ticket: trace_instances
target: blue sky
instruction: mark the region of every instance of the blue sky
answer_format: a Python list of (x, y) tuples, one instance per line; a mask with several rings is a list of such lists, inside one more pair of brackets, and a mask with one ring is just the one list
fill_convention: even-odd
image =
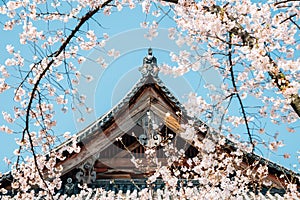
[[(80, 125), (76, 120), (78, 117), (78, 113), (69, 112), (64, 114), (58, 110), (56, 114), (58, 124), (54, 130), (58, 134), (68, 131), (74, 134), (82, 129), (112, 108), (134, 85), (141, 76), (137, 68), (141, 66), (143, 57), (147, 54), (147, 49), (152, 46), (154, 54), (158, 60), (158, 64), (167, 63), (171, 63), (169, 56), (170, 51), (178, 52), (179, 50), (174, 41), (167, 39), (167, 29), (175, 24), (166, 17), (160, 23), (159, 36), (151, 41), (143, 37), (147, 30), (140, 29), (140, 23), (147, 17), (138, 9), (133, 10), (125, 9), (123, 11), (114, 13), (110, 16), (97, 15), (97, 19), (101, 24), (103, 28), (97, 28), (94, 32), (101, 33), (108, 33), (111, 39), (107, 44), (106, 49), (114, 48), (120, 51), (121, 56), (114, 61), (102, 52), (96, 50), (85, 52), (85, 56), (89, 58), (86, 62), (82, 64), (80, 70), (82, 74), (90, 74), (94, 75), (94, 80), (87, 85), (84, 81), (77, 88), (88, 96), (87, 104), (92, 107), (94, 111), (90, 114), (86, 115), (86, 121)], [(218, 85), (220, 82), (220, 75), (214, 71), (207, 71), (205, 72), (191, 72), (182, 77), (174, 78), (160, 74), (160, 77), (180, 101), (184, 102), (188, 93), (195, 92), (207, 99), (208, 90), (202, 86), (206, 83), (210, 83)], [(288, 133), (284, 127), (269, 127), (274, 132), (281, 132), (280, 136), (284, 141), (288, 145), (278, 152), (274, 153), (262, 149), (264, 156), (287, 167), (291, 167), (293, 164), (297, 163), (296, 154), (300, 137), (295, 133)], [(21, 135), (14, 134), (10, 135), (0, 132), (0, 171), (4, 172), (10, 169), (2, 161), (5, 156), (10, 159), (14, 159), (13, 151), (16, 147), (13, 139)], [(4, 48), (7, 41), (18, 47), (18, 32), (14, 30), (13, 34), (9, 32), (0, 31), (2, 41), (0, 41), (0, 55), (7, 55)], [(14, 105), (13, 100), (12, 91), (0, 94), (0, 110), (12, 111), (7, 110)], [(100, 55), (108, 60), (109, 66), (105, 69), (101, 68), (95, 61)], [(287, 160), (275, 155), (281, 155), (285, 152), (293, 152), (292, 158)], [(0, 124), (4, 123), (2, 117), (0, 117)], [(180, 49), (186, 49), (185, 45)], [(0, 60), (0, 63), (4, 63), (4, 60)], [(235, 103), (230, 109), (234, 109)], [(21, 130), (16, 124), (15, 127)]]

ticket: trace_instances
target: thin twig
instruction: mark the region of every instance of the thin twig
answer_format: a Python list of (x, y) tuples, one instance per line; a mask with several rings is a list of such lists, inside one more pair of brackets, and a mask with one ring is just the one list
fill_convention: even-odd
[(284, 0), (286, 1), (282, 1), (274, 3), (274, 6), (276, 6), (280, 4), (288, 3), (293, 2), (299, 2), (299, 0)]

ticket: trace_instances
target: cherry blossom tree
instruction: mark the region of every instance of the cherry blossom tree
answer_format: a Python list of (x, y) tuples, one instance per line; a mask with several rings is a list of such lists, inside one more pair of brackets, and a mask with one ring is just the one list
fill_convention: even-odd
[[(229, 116), (226, 120), (236, 126), (244, 123), (250, 143), (254, 147), (258, 141), (253, 139), (253, 133), (250, 129), (250, 125), (255, 118), (267, 117), (272, 119), (273, 123), (277, 124), (282, 121), (288, 124), (296, 122), (299, 117), (299, 101), (298, 88), (299, 82), (297, 78), (299, 60), (297, 56), (299, 31), (298, 2), (290, 1), (283, 1), (259, 3), (254, 3), (250, 1), (235, 1), (224, 3), (216, 1), (204, 2), (181, 2), (179, 1), (174, 9), (176, 16), (175, 20), (180, 28), (177, 41), (180, 44), (186, 43), (190, 45), (192, 49), (198, 50), (204, 46), (205, 50), (205, 59), (209, 59), (211, 66), (219, 70), (224, 77), (223, 94), (211, 98), (218, 99), (217, 104), (229, 98), (228, 108), (235, 98), (240, 108), (240, 116)], [(188, 71), (193, 68), (195, 63), (203, 58), (203, 54), (196, 54), (174, 55), (172, 57), (178, 64), (178, 68), (171, 68), (166, 65), (165, 67), (170, 73), (181, 74)], [(244, 100), (249, 95), (253, 96), (257, 99), (261, 99), (264, 105), (260, 106), (261, 109), (257, 110), (258, 115), (250, 115), (245, 106)], [(269, 97), (265, 94), (270, 91), (280, 95)], [(265, 132), (262, 127), (256, 126), (260, 133)], [(287, 127), (288, 131), (295, 132), (294, 128)], [(217, 110), (224, 109), (217, 106)]]
[[(277, 140), (278, 135), (265, 128), (265, 121), (278, 125), (284, 124), (289, 132), (295, 132), (300, 113), (299, 80), (299, 52), (300, 14), (298, 1), (267, 1), (260, 3), (247, 0), (217, 1), (191, 1), (187, 0), (177, 1), (116, 1), (69, 0), (63, 1), (27, 0), (25, 1), (6, 1), (0, 8), (2, 29), (8, 32), (17, 31), (19, 37), (17, 42), (9, 42), (5, 45), (7, 53), (1, 59), (0, 93), (5, 93), (10, 91), (14, 93), (14, 106), (11, 110), (1, 112), (6, 123), (0, 126), (0, 130), (9, 134), (16, 133), (18, 137), (17, 143), (19, 147), (14, 153), (18, 158), (12, 165), (11, 172), (14, 178), (12, 185), (18, 192), (19, 198), (39, 196), (55, 199), (55, 189), (61, 187), (60, 173), (62, 169), (55, 161), (64, 159), (63, 151), (74, 152), (81, 151), (76, 145), (76, 138), (67, 133), (56, 135), (53, 130), (56, 125), (55, 111), (59, 109), (63, 112), (78, 109), (84, 112), (92, 112), (85, 102), (86, 97), (78, 92), (75, 87), (82, 76), (77, 67), (87, 59), (85, 52), (99, 47), (114, 59), (120, 55), (117, 49), (105, 49), (105, 44), (109, 36), (95, 31), (102, 27), (97, 17), (103, 15), (110, 15), (125, 8), (141, 7), (146, 16), (151, 15), (157, 18), (154, 22), (141, 21), (142, 27), (149, 30), (148, 38), (155, 38), (160, 20), (167, 17), (176, 23), (176, 27), (170, 27), (168, 36), (180, 46), (186, 43), (191, 49), (169, 54), (176, 67), (164, 63), (160, 67), (163, 73), (181, 76), (192, 70), (198, 70), (202, 61), (207, 61), (210, 67), (220, 72), (223, 83), (220, 87), (221, 91), (210, 95), (211, 101), (207, 101), (195, 94), (190, 94), (186, 106), (187, 111), (191, 117), (198, 117), (205, 121), (217, 124), (214, 130), (239, 143), (241, 148), (249, 153), (260, 147), (264, 146), (274, 151), (283, 145), (282, 140)], [(169, 196), (191, 198), (195, 193), (201, 198), (212, 198), (222, 194), (227, 197), (238, 196), (249, 191), (248, 184), (253, 179), (262, 181), (267, 176), (266, 167), (258, 164), (251, 167), (256, 169), (256, 175), (246, 170), (233, 173), (234, 168), (241, 163), (241, 153), (239, 149), (230, 154), (222, 153), (220, 149), (225, 140), (210, 139), (199, 141), (196, 137), (194, 144), (200, 149), (202, 160), (196, 158), (188, 160), (188, 167), (173, 168), (158, 166), (155, 174), (149, 178), (149, 184), (159, 176), (170, 186)], [(183, 177), (201, 177), (200, 184), (208, 186), (202, 191), (196, 191), (184, 186), (181, 191), (176, 189), (179, 174)], [(52, 150), (60, 138), (72, 139), (72, 145), (58, 151)], [(287, 197), (300, 196), (295, 185), (288, 179), (286, 187)], [(85, 197), (93, 192), (86, 188), (78, 196)], [(241, 140), (237, 139), (236, 130), (246, 134)], [(180, 161), (180, 149), (170, 159), (177, 157), (176, 163)], [(140, 196), (148, 196), (151, 190), (141, 190)], [(36, 185), (41, 189), (36, 195), (31, 188)], [(107, 67), (107, 63), (100, 59), (96, 61), (103, 67)], [(262, 135), (270, 135), (271, 141), (266, 143)], [(94, 78), (89, 75), (83, 77), (88, 82)], [(192, 134), (187, 124), (185, 135)], [(231, 112), (231, 108), (237, 105), (238, 109)], [(78, 118), (79, 123), (85, 118)], [(13, 162), (6, 159), (7, 164)], [(291, 155), (285, 154), (286, 159)]]

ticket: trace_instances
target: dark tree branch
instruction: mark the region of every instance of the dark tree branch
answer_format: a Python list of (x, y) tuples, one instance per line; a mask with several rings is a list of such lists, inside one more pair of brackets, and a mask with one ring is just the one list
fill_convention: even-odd
[(235, 81), (234, 73), (233, 69), (232, 54), (233, 48), (232, 50), (231, 39), (232, 35), (229, 33), (229, 37), (228, 54), (228, 58), (230, 67), (231, 81), (232, 82), (235, 94), (237, 96), (240, 106), (242, 110), (242, 114), (244, 119), (246, 128), (250, 143), (252, 146), (253, 147), (252, 151), (254, 151), (255, 147), (250, 130), (248, 122), (247, 117), (243, 103), (238, 92), (237, 87)]
[(275, 6), (286, 3), (295, 2), (299, 2), (299, 0), (286, 0), (282, 1), (274, 3)]
[(173, 3), (178, 4), (178, 0), (162, 0), (169, 3)]
[[(30, 134), (30, 119), (31, 111), (33, 104), (35, 98), (36, 100), (36, 94), (38, 91), (39, 86), (42, 80), (54, 62), (56, 57), (57, 57), (63, 52), (74, 37), (83, 25), (86, 22), (96, 14), (99, 10), (103, 8), (111, 2), (113, 0), (107, 0), (106, 2), (92, 10), (86, 13), (79, 21), (79, 22), (76, 26), (72, 31), (71, 33), (62, 44), (58, 50), (51, 54), (47, 56), (47, 58), (51, 59), (45, 68), (39, 76), (37, 80), (32, 89), (31, 94), (26, 111), (25, 126), (22, 133), (22, 140), (24, 140), (27, 133), (32, 152), (35, 165), (36, 168), (40, 177), (44, 183), (47, 188), (47, 185), (40, 170), (43, 170), (38, 168), (37, 157), (34, 147), (32, 137)], [(18, 168), (19, 158), (18, 156), (17, 163), (17, 170)], [(31, 72), (29, 72), (25, 78), (27, 78)], [(35, 64), (35, 66), (39, 65), (41, 62)], [(20, 145), (19, 150), (20, 152), (22, 148)], [(22, 82), (19, 87), (22, 86), (23, 82)]]
[[(290, 87), (290, 82), (282, 72), (278, 69), (276, 64), (273, 60), (270, 55), (268, 55), (269, 59), (273, 66), (275, 70), (272, 70), (268, 71), (268, 73), (271, 78), (274, 82), (274, 83), (281, 92), (283, 92), (288, 88)], [(298, 94), (292, 94), (290, 97), (291, 102), (290, 103), (290, 104), (293, 109), (297, 114), (300, 118), (300, 98)]]
[(289, 20), (300, 30), (300, 27), (292, 18), (298, 15), (296, 13), (292, 15), (287, 18), (281, 22), (279, 23), (281, 24)]
[(284, 20), (280, 22), (280, 24), (284, 23), (284, 22), (289, 20), (297, 15), (296, 13), (290, 16)]
[(290, 17), (290, 21), (300, 30), (300, 26), (291, 18)]
[(291, 97), (291, 102), (290, 104), (299, 117), (300, 117), (300, 98), (298, 94), (292, 94)]

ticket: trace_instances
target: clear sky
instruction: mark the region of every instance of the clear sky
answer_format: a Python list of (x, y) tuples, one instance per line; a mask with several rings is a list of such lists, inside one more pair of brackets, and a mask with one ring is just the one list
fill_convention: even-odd
[[(57, 127), (54, 129), (57, 134), (69, 131), (74, 134), (82, 129), (112, 108), (131, 89), (141, 76), (137, 68), (141, 66), (143, 57), (147, 54), (147, 49), (152, 46), (154, 55), (158, 60), (158, 64), (167, 63), (171, 63), (169, 56), (170, 51), (177, 52), (188, 47), (178, 48), (175, 43), (167, 38), (168, 33), (166, 28), (174, 26), (174, 23), (166, 17), (160, 23), (157, 38), (149, 40), (144, 37), (146, 30), (140, 28), (140, 24), (146, 17), (139, 8), (133, 11), (125, 8), (122, 12), (114, 13), (110, 16), (99, 15), (98, 21), (104, 28), (96, 28), (97, 33), (108, 33), (111, 40), (107, 43), (106, 50), (113, 48), (120, 51), (120, 57), (115, 60), (113, 60), (101, 51), (97, 50), (86, 52), (87, 61), (80, 66), (80, 70), (82, 74), (93, 74), (94, 80), (88, 84), (83, 81), (77, 88), (88, 97), (87, 104), (93, 108), (93, 113), (85, 115), (86, 121), (80, 124), (77, 122), (78, 112), (68, 112), (67, 114), (57, 111)], [(167, 86), (181, 102), (185, 101), (187, 96), (190, 92), (194, 92), (206, 99), (210, 91), (202, 86), (206, 83), (209, 83), (217, 86), (221, 83), (220, 75), (215, 71), (198, 71), (189, 73), (183, 77), (175, 78), (161, 74), (160, 76)], [(300, 149), (297, 141), (300, 141), (299, 133), (289, 133), (282, 127), (275, 127), (274, 132), (281, 132), (280, 136), (286, 144), (279, 152), (273, 153), (262, 149), (264, 156), (287, 167), (291, 167), (294, 164), (298, 163), (296, 151)], [(13, 151), (16, 147), (13, 139), (21, 136), (14, 134), (10, 135), (0, 132), (0, 171), (4, 172), (9, 170), (2, 160), (6, 156), (10, 159), (14, 159)], [(6, 55), (5, 50), (4, 42), (9, 41), (15, 45), (18, 45), (18, 34), (16, 30), (13, 34), (4, 31), (0, 31), (0, 35), (2, 39), (0, 42), (0, 55)], [(14, 105), (12, 93), (7, 92), (0, 95), (0, 110), (7, 110)], [(102, 68), (95, 61), (100, 55), (107, 60), (109, 64), (106, 69)], [(291, 159), (283, 159), (281, 155), (285, 152), (293, 152)], [(2, 117), (0, 117), (0, 124), (4, 123)], [(5, 62), (0, 59), (0, 64)], [(16, 125), (20, 129), (22, 129)]]

